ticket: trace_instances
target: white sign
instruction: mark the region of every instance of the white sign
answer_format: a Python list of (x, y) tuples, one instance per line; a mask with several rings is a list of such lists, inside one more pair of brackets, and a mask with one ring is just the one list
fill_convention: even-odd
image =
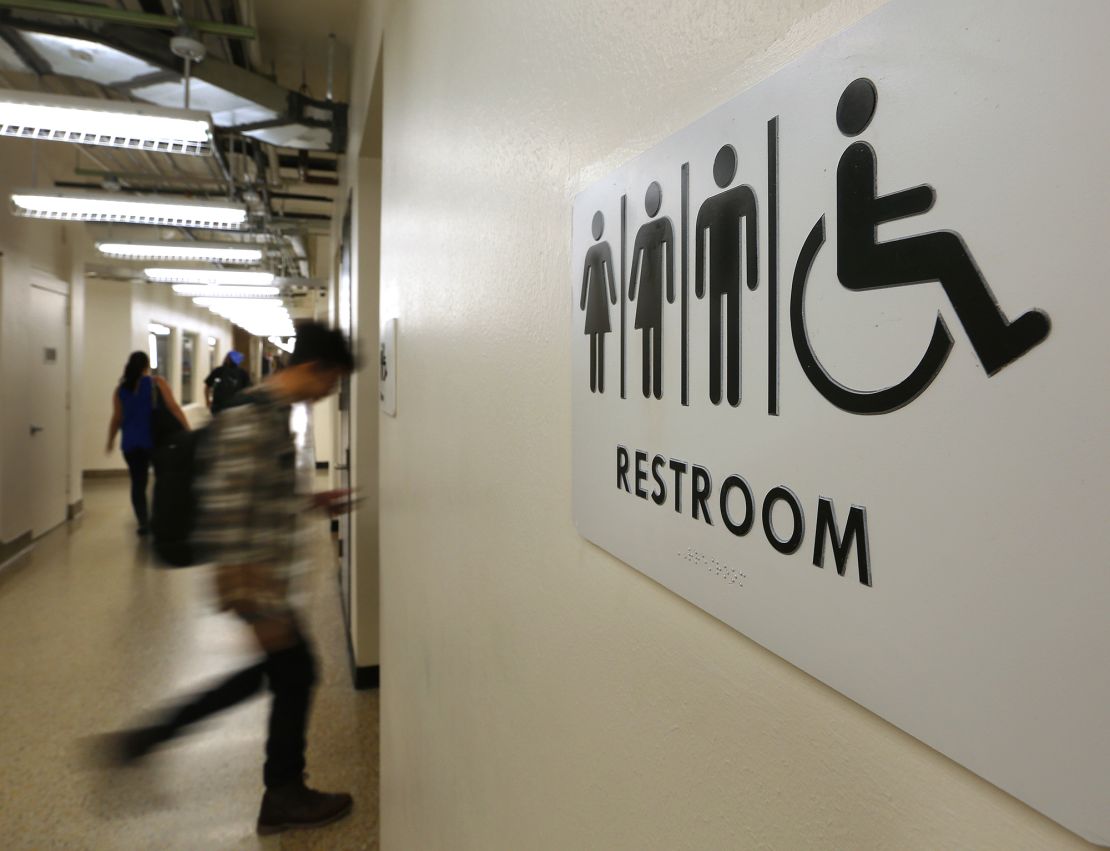
[(573, 456), (574, 519), (582, 535), (774, 652), (1090, 840), (1110, 843), (1110, 551), (1106, 316), (1110, 316), (1105, 245), (1110, 216), (1110, 115), (1105, 99), (1110, 4), (1097, 0), (1045, 4), (1028, 0), (897, 0), (579, 194), (574, 203), (572, 260)]
[(382, 412), (390, 416), (396, 416), (396, 341), (397, 319), (392, 317), (382, 325), (379, 358), (379, 382), (380, 404)]

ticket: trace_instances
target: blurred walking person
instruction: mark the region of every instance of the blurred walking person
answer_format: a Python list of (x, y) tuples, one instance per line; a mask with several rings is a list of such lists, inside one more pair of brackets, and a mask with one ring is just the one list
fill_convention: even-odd
[(298, 516), (314, 506), (335, 514), (349, 509), (349, 491), (297, 495), (295, 444), (290, 428), (291, 405), (321, 400), (335, 391), (341, 378), (354, 370), (353, 354), (341, 332), (316, 323), (301, 323), (289, 367), (271, 375), (257, 388), (242, 394), (214, 420), (199, 452), (202, 474), (197, 483), (200, 513), (194, 538), (205, 559), (216, 564), (216, 588), (221, 608), (235, 613), (251, 631), (264, 657), (257, 663), (228, 677), (214, 688), (178, 706), (157, 723), (129, 731), (117, 739), (117, 759), (125, 764), (135, 761), (191, 724), (251, 697), (266, 683), (273, 696), (263, 771), (264, 792), (257, 823), (258, 833), (270, 834), (294, 827), (317, 827), (349, 814), (353, 804), (350, 794), (317, 792), (304, 784), (306, 733), (312, 690), (316, 680), (316, 663), (302, 618), (294, 604)]
[(149, 512), (147, 500), (148, 476), (155, 444), (155, 420), (161, 409), (162, 416), (172, 418), (182, 429), (189, 430), (188, 421), (177, 403), (167, 382), (161, 376), (151, 376), (149, 357), (144, 351), (135, 351), (129, 357), (122, 377), (112, 397), (113, 411), (109, 426), (107, 453), (113, 452), (117, 435), (122, 431), (121, 449), (128, 467), (131, 485), (131, 501), (138, 525), (137, 534), (146, 535), (149, 530)]

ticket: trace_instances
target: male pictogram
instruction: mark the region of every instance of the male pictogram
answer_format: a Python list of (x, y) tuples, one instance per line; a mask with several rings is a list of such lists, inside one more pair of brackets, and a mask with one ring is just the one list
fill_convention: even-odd
[[(939, 281), (987, 374), (993, 375), (1046, 338), (1050, 321), (1044, 312), (1032, 309), (1011, 322), (1005, 317), (960, 235), (953, 231), (939, 231), (882, 242), (877, 241), (878, 224), (927, 212), (934, 205), (935, 191), (928, 185), (919, 186), (880, 197), (877, 193), (876, 153), (867, 142), (855, 142), (842, 154), (837, 172), (837, 268), (840, 282), (850, 290), (866, 290)], [(836, 118), (841, 133), (852, 138), (865, 131), (874, 114), (877, 98), (875, 85), (862, 77), (849, 84), (840, 98)]]
[[(746, 280), (748, 288), (754, 290), (758, 284), (758, 233), (756, 196), (749, 185), (740, 185), (726, 190), (737, 172), (737, 155), (732, 145), (725, 145), (716, 154), (713, 171), (715, 182), (724, 191), (707, 199), (698, 212), (695, 230), (695, 296), (704, 298), (708, 276), (710, 323), (710, 399), (715, 404), (719, 404), (722, 396), (722, 335), (725, 339), (728, 402), (733, 406), (739, 406), (741, 394), (740, 338), (741, 254), (746, 261)], [(722, 328), (722, 300), (726, 301), (727, 329)], [(705, 238), (709, 240), (708, 270), (706, 270)]]
[(585, 256), (580, 306), (586, 312), (585, 333), (590, 336), (590, 384), (592, 392), (604, 392), (604, 335), (611, 331), (608, 304), (606, 300), (606, 289), (612, 304), (617, 303), (617, 293), (614, 279), (612, 253), (608, 242), (600, 242), (604, 229), (604, 217), (598, 210), (592, 220), (592, 232), (595, 242), (588, 250)]
[(633, 249), (631, 272), (629, 282), (629, 299), (637, 301), (634, 327), (641, 329), (643, 350), (642, 361), (643, 395), (647, 398), (654, 394), (656, 399), (662, 398), (663, 306), (664, 282), (668, 304), (675, 302), (674, 269), (674, 231), (670, 219), (666, 216), (655, 218), (661, 208), (661, 189), (658, 182), (652, 182), (645, 193), (645, 210), (651, 220), (639, 228)]

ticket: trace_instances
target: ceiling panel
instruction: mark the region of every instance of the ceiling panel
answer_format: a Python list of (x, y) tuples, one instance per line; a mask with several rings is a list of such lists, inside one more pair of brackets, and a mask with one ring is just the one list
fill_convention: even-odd
[(87, 79), (105, 85), (117, 84), (160, 71), (158, 67), (138, 58), (93, 41), (39, 32), (23, 32), (23, 38), (51, 67), (55, 74)]

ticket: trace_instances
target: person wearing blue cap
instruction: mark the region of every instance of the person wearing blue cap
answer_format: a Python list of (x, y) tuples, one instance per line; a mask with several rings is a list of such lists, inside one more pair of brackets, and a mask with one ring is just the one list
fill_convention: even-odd
[(222, 364), (211, 372), (205, 380), (205, 397), (207, 406), (214, 416), (229, 405), (238, 393), (252, 384), (249, 374), (241, 367), (244, 357), (241, 352), (233, 350), (228, 352)]

